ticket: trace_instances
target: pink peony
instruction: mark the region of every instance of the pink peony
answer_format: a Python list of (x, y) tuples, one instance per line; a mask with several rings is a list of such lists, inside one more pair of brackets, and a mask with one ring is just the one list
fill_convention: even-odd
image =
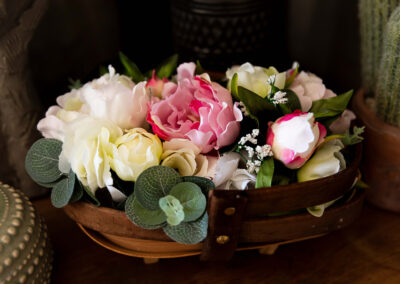
[(240, 126), (240, 122), (243, 117), (236, 103), (233, 104), (231, 95), (228, 90), (218, 84), (204, 79), (205, 77), (194, 76), (195, 68), (195, 63), (185, 63), (178, 66), (177, 84), (170, 82), (166, 83), (163, 88), (161, 100), (153, 99), (150, 105), (147, 120), (151, 125), (154, 133), (164, 140), (169, 140), (175, 138), (185, 138), (190, 140), (200, 148), (203, 153), (207, 153), (213, 149), (217, 149), (232, 144), (239, 134)]
[(270, 122), (267, 137), (267, 144), (271, 145), (271, 148), (275, 158), (283, 162), (285, 166), (291, 169), (296, 169), (301, 167), (311, 156), (318, 145), (320, 145), (326, 135), (327, 131), (323, 125), (315, 121), (313, 114), (297, 110), (292, 113), (285, 115), (274, 122)]

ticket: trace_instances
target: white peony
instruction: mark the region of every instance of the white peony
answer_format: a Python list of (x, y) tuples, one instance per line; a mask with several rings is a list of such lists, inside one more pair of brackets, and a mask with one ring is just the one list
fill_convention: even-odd
[(144, 126), (147, 113), (147, 105), (149, 98), (145, 88), (146, 82), (141, 82), (136, 85), (127, 77), (123, 75), (116, 74), (113, 67), (109, 65), (109, 73), (106, 74), (99, 78), (87, 83), (83, 86), (57, 98), (58, 106), (54, 106), (50, 107), (46, 114), (46, 117), (39, 122), (37, 127), (44, 137), (49, 138), (54, 138), (63, 141), (66, 124), (84, 115), (88, 115), (99, 119), (108, 120), (114, 123), (119, 127), (123, 129), (128, 129)]
[(94, 194), (97, 189), (113, 185), (110, 163), (115, 149), (114, 142), (122, 135), (122, 131), (118, 126), (111, 122), (106, 120), (101, 120), (86, 116), (75, 120), (68, 124), (65, 129), (64, 141), (59, 161), (59, 167), (62, 172), (67, 172), (71, 169), (84, 186), (85, 186)]

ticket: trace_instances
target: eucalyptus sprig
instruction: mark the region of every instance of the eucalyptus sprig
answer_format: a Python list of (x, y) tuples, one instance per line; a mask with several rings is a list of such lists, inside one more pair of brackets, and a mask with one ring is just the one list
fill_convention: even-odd
[(128, 198), (126, 202), (125, 209), (126, 214), (131, 221), (138, 226), (147, 229), (152, 229), (163, 228), (164, 232), (172, 239), (178, 242), (188, 244), (194, 244), (202, 241), (207, 236), (208, 216), (206, 210), (206, 206), (207, 202), (206, 197), (209, 190), (215, 187), (212, 181), (205, 178), (194, 176), (181, 177), (174, 169), (163, 166), (154, 166), (143, 171), (136, 181), (134, 191)]

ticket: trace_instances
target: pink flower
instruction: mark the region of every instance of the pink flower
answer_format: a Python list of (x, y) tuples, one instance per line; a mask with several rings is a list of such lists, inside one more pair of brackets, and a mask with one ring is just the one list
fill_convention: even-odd
[(216, 83), (204, 79), (198, 76), (194, 76), (195, 67), (195, 63), (185, 63), (178, 66), (177, 84), (170, 82), (166, 83), (163, 88), (161, 100), (155, 99), (150, 103), (147, 120), (151, 125), (154, 133), (164, 140), (169, 140), (175, 138), (184, 138), (190, 140), (200, 148), (202, 153), (207, 153), (213, 149), (217, 149), (232, 144), (239, 134), (240, 126), (240, 122), (243, 117), (236, 103), (233, 104), (231, 95), (228, 90)]
[(272, 151), (275, 158), (283, 162), (285, 166), (291, 169), (296, 169), (301, 167), (311, 156), (318, 145), (320, 145), (326, 135), (327, 131), (323, 125), (315, 121), (313, 114), (297, 110), (292, 113), (285, 115), (274, 122), (270, 122), (267, 137), (267, 144), (271, 145)]
[(148, 82), (147, 81), (146, 87), (151, 95), (156, 97), (161, 98), (162, 93), (164, 86), (164, 84), (168, 82), (168, 81), (166, 78), (160, 79), (155, 75), (155, 70), (153, 70), (152, 77)]
[(337, 95), (329, 89), (327, 89), (323, 83), (322, 79), (315, 75), (311, 73), (307, 73), (302, 70), (295, 78), (289, 88), (290, 89), (295, 92), (299, 99), (301, 106), (302, 111), (306, 112), (310, 110), (312, 106), (312, 102), (317, 100), (331, 98)]

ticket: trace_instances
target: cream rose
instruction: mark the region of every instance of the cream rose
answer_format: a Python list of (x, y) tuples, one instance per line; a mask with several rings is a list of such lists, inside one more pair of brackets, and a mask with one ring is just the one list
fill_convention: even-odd
[(160, 140), (156, 135), (152, 134), (141, 128), (135, 128), (130, 130), (124, 135), (118, 138), (115, 142), (115, 146), (113, 154), (112, 153), (111, 167), (122, 180), (129, 181), (136, 181), (137, 177), (146, 169), (152, 166), (159, 165), (162, 152), (162, 145)]
[(230, 89), (231, 81), (235, 73), (236, 73), (238, 77), (237, 84), (247, 89), (252, 91), (260, 96), (264, 98), (271, 92), (271, 86), (268, 82), (268, 79), (273, 75), (275, 75), (275, 81), (274, 85), (279, 88), (283, 89), (285, 85), (286, 76), (285, 72), (280, 73), (273, 67), (265, 68), (253, 65), (249, 63), (246, 63), (240, 66), (235, 66), (231, 68), (226, 71), (226, 76), (229, 80), (228, 87)]
[(166, 166), (177, 169), (181, 176), (191, 176), (193, 175), (202, 177), (206, 177), (210, 178), (214, 176), (215, 170), (216, 165), (218, 158), (213, 156), (208, 156), (200, 154), (201, 152), (200, 148), (195, 145), (192, 141), (185, 139), (176, 139), (178, 138), (163, 142), (163, 153), (161, 157), (162, 162), (161, 165)]

